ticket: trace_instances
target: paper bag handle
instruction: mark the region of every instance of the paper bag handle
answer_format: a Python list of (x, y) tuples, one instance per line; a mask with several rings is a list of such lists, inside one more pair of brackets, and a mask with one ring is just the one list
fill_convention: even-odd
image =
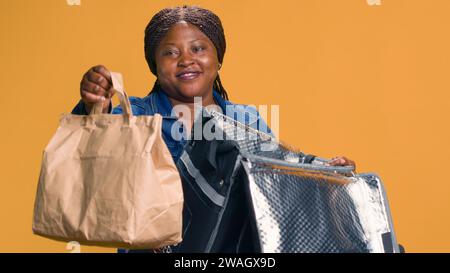
[[(123, 115), (130, 117), (132, 116), (131, 104), (129, 100), (128, 96), (123, 87), (123, 78), (121, 74), (116, 72), (110, 72), (111, 76), (112, 83), (112, 87), (113, 91), (117, 93), (119, 97), (120, 104), (123, 110)], [(103, 102), (101, 101), (96, 103), (95, 103), (91, 110), (90, 115), (97, 114), (102, 114), (103, 106)]]

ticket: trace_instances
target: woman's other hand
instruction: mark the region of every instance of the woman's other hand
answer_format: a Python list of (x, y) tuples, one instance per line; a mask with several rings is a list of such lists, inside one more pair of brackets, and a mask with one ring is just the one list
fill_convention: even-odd
[(356, 172), (356, 166), (355, 162), (343, 156), (339, 156), (331, 159), (328, 163), (331, 166), (350, 166), (354, 167), (354, 168)]

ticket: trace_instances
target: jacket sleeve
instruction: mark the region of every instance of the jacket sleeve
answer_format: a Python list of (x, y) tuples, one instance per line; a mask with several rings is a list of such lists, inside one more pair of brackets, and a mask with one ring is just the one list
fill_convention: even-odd
[[(73, 109), (71, 113), (77, 115), (88, 115), (87, 110), (86, 110), (84, 102), (81, 99)], [(112, 105), (110, 102), (108, 113), (112, 113)]]
[[(133, 115), (137, 116), (144, 115), (150, 115), (153, 113), (151, 113), (149, 105), (141, 98), (135, 97), (129, 97), (131, 108)], [(123, 110), (121, 106), (119, 105), (113, 108), (111, 113), (114, 114), (122, 114)]]
[(250, 105), (236, 104), (232, 106), (234, 106), (234, 119), (257, 130), (270, 135), (273, 137), (276, 137), (271, 130), (264, 119), (260, 114), (256, 107)]
[(267, 124), (265, 120), (261, 117), (258, 111), (256, 112), (257, 116), (257, 128), (258, 130), (268, 134), (276, 138), (276, 137), (273, 133), (271, 129)]

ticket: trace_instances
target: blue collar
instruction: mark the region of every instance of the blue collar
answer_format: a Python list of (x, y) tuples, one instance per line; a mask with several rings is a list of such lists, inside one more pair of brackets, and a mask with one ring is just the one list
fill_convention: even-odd
[(226, 113), (226, 106), (229, 105), (234, 105), (229, 101), (225, 100), (219, 93), (214, 90), (213, 91), (213, 95), (215, 100), (222, 110), (223, 113)]

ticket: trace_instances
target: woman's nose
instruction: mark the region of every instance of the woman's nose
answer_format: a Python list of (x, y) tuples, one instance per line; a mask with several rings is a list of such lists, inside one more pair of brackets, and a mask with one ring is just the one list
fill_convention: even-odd
[(182, 53), (178, 62), (178, 66), (185, 67), (186, 67), (194, 63), (194, 59), (192, 55), (188, 53)]

